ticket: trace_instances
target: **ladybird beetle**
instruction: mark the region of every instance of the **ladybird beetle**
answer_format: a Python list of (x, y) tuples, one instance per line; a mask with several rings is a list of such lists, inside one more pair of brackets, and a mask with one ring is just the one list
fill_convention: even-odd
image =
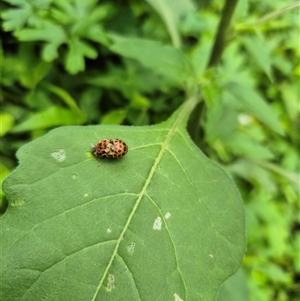
[(125, 142), (119, 139), (103, 139), (105, 140), (100, 140), (96, 145), (92, 147), (91, 151), (94, 156), (98, 158), (106, 157), (109, 158), (120, 158), (124, 156), (127, 152), (128, 151), (128, 147)]

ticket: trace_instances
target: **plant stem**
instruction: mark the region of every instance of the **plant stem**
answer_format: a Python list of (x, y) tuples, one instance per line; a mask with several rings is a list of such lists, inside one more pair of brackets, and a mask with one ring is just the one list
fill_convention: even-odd
[(297, 185), (299, 184), (299, 174), (288, 171), (284, 169), (279, 166), (272, 163), (266, 161), (253, 158), (248, 158), (249, 160), (258, 165), (259, 165), (264, 168), (274, 172), (283, 177), (287, 179), (293, 183)]
[(223, 8), (221, 20), (219, 24), (218, 29), (213, 48), (209, 62), (207, 68), (213, 67), (217, 65), (219, 62), (221, 58), (225, 45), (227, 41), (227, 35), (228, 29), (230, 26), (234, 11), (237, 4), (238, 0), (227, 0)]
[(190, 115), (194, 109), (201, 100), (198, 93), (195, 91), (183, 104), (180, 109), (179, 114), (176, 121), (175, 122), (175, 128), (177, 128), (182, 123), (186, 125), (187, 122), (190, 116)]
[(270, 21), (271, 20), (280, 16), (299, 7), (300, 7), (300, 2), (298, 1), (293, 3), (292, 3), (282, 8), (271, 13), (266, 15), (252, 24), (254, 26), (258, 26)]

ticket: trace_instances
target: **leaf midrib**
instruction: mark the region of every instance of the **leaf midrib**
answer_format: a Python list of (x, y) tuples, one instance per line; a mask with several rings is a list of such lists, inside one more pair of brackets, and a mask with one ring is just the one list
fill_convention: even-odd
[(184, 120), (185, 117), (188, 116), (198, 102), (198, 99), (196, 95), (194, 95), (186, 101), (179, 112), (178, 116), (175, 120), (168, 133), (161, 147), (161, 149), (151, 169), (143, 187), (138, 197), (122, 231), (117, 242), (111, 257), (109, 261), (101, 279), (91, 300), (91, 301), (95, 301), (98, 294), (101, 288), (111, 266), (116, 256), (121, 242), (137, 209), (142, 199), (146, 193), (146, 191), (152, 179), (157, 167), (161, 160), (166, 149), (168, 145), (178, 128)]

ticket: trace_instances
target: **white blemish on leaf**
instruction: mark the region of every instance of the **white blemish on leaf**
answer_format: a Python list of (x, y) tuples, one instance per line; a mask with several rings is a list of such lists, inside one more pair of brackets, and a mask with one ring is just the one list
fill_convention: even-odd
[(135, 249), (135, 244), (136, 246), (135, 242), (131, 242), (127, 247), (127, 249), (128, 253), (133, 254)]
[(84, 197), (88, 197), (88, 193), (86, 193), (85, 192)]
[(211, 254), (209, 254), (209, 257), (211, 258), (215, 257)]
[(250, 124), (252, 120), (251, 116), (247, 115), (249, 114), (244, 114), (242, 113), (238, 115), (238, 120), (241, 125), (246, 125)]
[(110, 229), (109, 227), (107, 230), (107, 233), (111, 233), (112, 231), (111, 227)]
[(157, 217), (154, 222), (153, 227), (154, 230), (161, 230), (162, 225), (162, 221), (161, 217)]
[(76, 179), (77, 177), (76, 173), (75, 175), (74, 173), (72, 176), (73, 179)]
[(106, 289), (106, 291), (111, 292), (115, 287), (115, 276), (113, 274), (109, 274), (108, 277), (108, 281)]
[(60, 149), (56, 152), (51, 153), (51, 156), (56, 160), (59, 162), (63, 162), (66, 158), (66, 151), (64, 149)]
[(21, 199), (16, 199), (18, 200), (14, 200), (10, 202), (10, 204), (12, 207), (21, 206), (25, 204), (25, 200)]
[(174, 301), (185, 301), (179, 297), (180, 296), (175, 293), (174, 296)]
[(164, 217), (166, 218), (164, 219), (169, 219), (171, 216), (170, 212), (167, 212)]

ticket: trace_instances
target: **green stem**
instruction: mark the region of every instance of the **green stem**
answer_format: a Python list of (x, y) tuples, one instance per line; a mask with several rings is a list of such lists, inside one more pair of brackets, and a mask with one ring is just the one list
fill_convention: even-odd
[(252, 24), (254, 26), (258, 26), (263, 24), (286, 13), (300, 7), (300, 1), (299, 1), (292, 3), (282, 8), (264, 16), (263, 17)]
[(276, 165), (269, 162), (253, 158), (247, 158), (251, 161), (256, 164), (261, 166), (262, 167), (274, 172), (283, 177), (296, 184), (297, 186), (299, 183), (299, 174), (290, 172), (285, 170), (282, 168)]
[(187, 122), (190, 117), (192, 113), (200, 102), (202, 101), (202, 99), (198, 92), (199, 91), (195, 91), (191, 96), (184, 104), (182, 111), (182, 115), (183, 115), (182, 121), (183, 121), (183, 119), (186, 124)]
[(238, 0), (227, 0), (224, 6), (222, 13), (222, 17), (218, 27), (218, 29), (213, 48), (209, 62), (207, 68), (213, 67), (217, 65), (218, 64), (220, 60), (227, 41), (227, 35), (231, 22)]

